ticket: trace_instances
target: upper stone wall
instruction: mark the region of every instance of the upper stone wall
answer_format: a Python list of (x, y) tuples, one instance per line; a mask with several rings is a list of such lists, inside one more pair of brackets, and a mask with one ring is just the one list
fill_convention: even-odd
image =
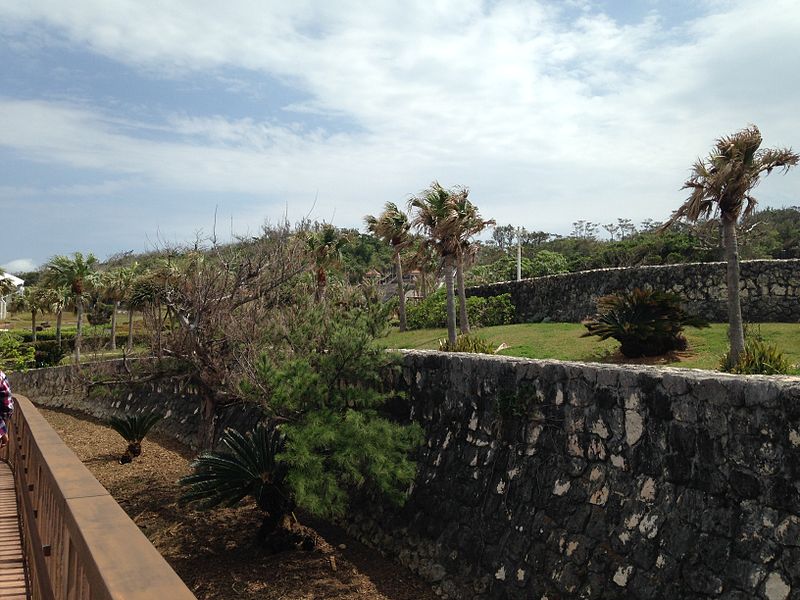
[[(565, 322), (578, 322), (596, 312), (597, 297), (626, 289), (647, 288), (677, 293), (682, 297), (688, 310), (713, 322), (727, 322), (726, 263), (718, 262), (603, 269), (556, 275), (468, 288), (467, 294), (484, 297), (510, 293), (515, 306), (517, 322), (536, 322), (546, 319)], [(800, 259), (784, 260), (755, 260), (741, 262), (741, 291), (743, 318), (752, 322), (800, 322)]]

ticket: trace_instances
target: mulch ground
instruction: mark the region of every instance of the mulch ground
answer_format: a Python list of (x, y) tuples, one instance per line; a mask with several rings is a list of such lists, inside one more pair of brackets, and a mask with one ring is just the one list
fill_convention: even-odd
[(200, 511), (176, 504), (180, 491), (176, 481), (189, 472), (192, 451), (171, 439), (155, 434), (143, 442), (143, 453), (132, 464), (120, 465), (117, 460), (127, 446), (120, 436), (102, 423), (78, 413), (39, 408), (46, 419), (140, 528), (199, 599), (330, 600), (432, 600), (436, 597), (430, 587), (407, 570), (350, 538), (339, 528), (327, 523), (317, 523), (318, 540), (316, 549), (308, 552), (298, 550), (271, 555), (255, 544), (254, 535), (260, 523), (255, 505)]

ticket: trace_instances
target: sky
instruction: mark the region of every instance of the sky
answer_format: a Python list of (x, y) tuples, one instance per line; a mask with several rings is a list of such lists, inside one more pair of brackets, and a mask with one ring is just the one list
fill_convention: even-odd
[[(663, 220), (687, 197), (681, 189), (693, 160), (708, 153), (717, 138), (756, 123), (768, 147), (800, 146), (800, 76), (800, 4), (795, 0), (760, 2), (728, 0), (419, 0), (394, 1), (144, 0), (0, 0), (0, 265), (13, 272), (32, 269), (57, 253), (92, 252), (102, 259), (122, 250), (139, 252), (216, 233), (220, 236), (256, 234), (265, 221), (312, 219), (363, 229), (363, 215), (377, 214), (388, 200), (402, 205), (436, 179), (445, 186), (465, 185), (485, 219), (568, 235), (573, 221)], [(800, 172), (770, 176), (755, 191), (762, 207), (800, 205)]]

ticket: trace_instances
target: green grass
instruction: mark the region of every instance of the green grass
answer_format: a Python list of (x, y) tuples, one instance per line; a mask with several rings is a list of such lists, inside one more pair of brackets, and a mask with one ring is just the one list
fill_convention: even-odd
[[(727, 351), (727, 324), (716, 323), (705, 329), (689, 328), (684, 332), (689, 342), (689, 350), (675, 355), (638, 360), (627, 360), (617, 352), (619, 344), (614, 340), (600, 341), (596, 337), (585, 338), (580, 336), (587, 330), (583, 325), (572, 323), (537, 323), (499, 326), (473, 330), (476, 334), (486, 338), (496, 346), (505, 343), (508, 347), (499, 354), (519, 357), (576, 361), (645, 363), (687, 368), (717, 369), (721, 358)], [(750, 331), (761, 335), (765, 340), (776, 344), (792, 364), (800, 365), (800, 323), (764, 323), (751, 326)], [(380, 341), (387, 348), (427, 349), (438, 349), (438, 339), (446, 338), (446, 329), (427, 329), (400, 333), (395, 329), (385, 338)]]

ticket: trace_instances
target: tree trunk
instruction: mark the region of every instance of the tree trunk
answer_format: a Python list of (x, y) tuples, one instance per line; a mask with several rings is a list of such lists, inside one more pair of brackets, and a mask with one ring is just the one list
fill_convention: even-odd
[(736, 221), (723, 215), (725, 251), (727, 264), (727, 282), (730, 350), (729, 367), (735, 366), (738, 362), (744, 349), (744, 332), (739, 289), (739, 261), (736, 234)]
[(31, 316), (32, 320), (31, 319), (32, 335), (32, 341), (35, 342), (37, 341), (36, 320), (36, 311), (35, 310), (31, 312)]
[(119, 301), (115, 300), (113, 304), (113, 310), (111, 318), (111, 334), (110, 349), (115, 351), (116, 347), (116, 332), (117, 312), (119, 305)]
[(201, 419), (198, 434), (198, 446), (201, 451), (212, 449), (215, 440), (216, 418), (216, 401), (211, 391), (203, 390), (201, 393), (201, 404), (200, 411)]
[(457, 339), (456, 328), (456, 317), (454, 293), (453, 268), (453, 259), (452, 255), (445, 256), (445, 275), (447, 318), (448, 340), (451, 346), (455, 345)]
[(324, 300), (327, 283), (327, 275), (324, 268), (318, 266), (316, 274), (316, 286), (315, 299), (317, 302), (321, 302)]
[(459, 318), (460, 324), (460, 329), (462, 334), (469, 334), (470, 330), (466, 302), (464, 278), (463, 255), (459, 254), (457, 258), (456, 276), (457, 282), (460, 306)]
[(56, 334), (56, 339), (59, 350), (62, 346), (62, 335), (61, 331), (62, 327), (62, 323), (63, 309), (59, 309), (57, 313)]
[(80, 363), (82, 332), (83, 304), (82, 298), (78, 297), (76, 301), (77, 317), (76, 333), (75, 340), (74, 351), (75, 363), (78, 367)]
[(128, 333), (127, 348), (128, 352), (132, 351), (133, 345), (133, 315), (134, 311), (132, 307), (129, 307), (128, 314)]
[(405, 299), (405, 295), (403, 281), (402, 262), (399, 250), (395, 252), (397, 275), (397, 290), (399, 302), (398, 313), (399, 311), (399, 328), (401, 332), (406, 331), (407, 326), (406, 321)]

